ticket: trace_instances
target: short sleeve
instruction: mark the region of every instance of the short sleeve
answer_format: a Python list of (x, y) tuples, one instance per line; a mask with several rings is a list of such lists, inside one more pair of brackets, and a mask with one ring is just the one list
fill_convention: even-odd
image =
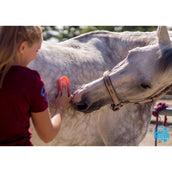
[(41, 112), (47, 109), (48, 107), (48, 101), (46, 88), (44, 82), (40, 77), (39, 74), (37, 74), (34, 81), (36, 81), (33, 84), (33, 85), (32, 89), (33, 87), (31, 102), (31, 112)]

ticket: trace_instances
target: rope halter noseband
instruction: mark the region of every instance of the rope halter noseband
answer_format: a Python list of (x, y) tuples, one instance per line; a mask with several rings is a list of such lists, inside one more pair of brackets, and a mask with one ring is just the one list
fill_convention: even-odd
[(104, 83), (112, 99), (114, 104), (111, 105), (112, 110), (115, 111), (120, 109), (120, 107), (124, 106), (121, 104), (116, 92), (112, 84), (111, 80), (109, 76), (109, 71), (105, 71), (103, 74), (103, 77)]

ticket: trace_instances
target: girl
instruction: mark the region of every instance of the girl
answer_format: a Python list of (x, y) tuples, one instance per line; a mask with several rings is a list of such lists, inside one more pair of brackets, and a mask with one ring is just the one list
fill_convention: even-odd
[(51, 119), (48, 108), (48, 104), (46, 91), (43, 80), (41, 79), (39, 74), (35, 71), (28, 68), (27, 67), (28, 64), (37, 57), (37, 51), (41, 48), (42, 40), (42, 31), (40, 27), (36, 26), (1, 26), (0, 29), (0, 144), (5, 146), (9, 145), (14, 146), (14, 145), (23, 146), (31, 146), (33, 145), (30, 140), (31, 136), (29, 129), (29, 120), (31, 116), (35, 128), (37, 132), (41, 139), (45, 142), (49, 142), (58, 134), (60, 127), (63, 115), (65, 111), (70, 105), (71, 97), (68, 97), (66, 88), (63, 89), (62, 94), (63, 95), (59, 94), (56, 100), (55, 105), (57, 110)]

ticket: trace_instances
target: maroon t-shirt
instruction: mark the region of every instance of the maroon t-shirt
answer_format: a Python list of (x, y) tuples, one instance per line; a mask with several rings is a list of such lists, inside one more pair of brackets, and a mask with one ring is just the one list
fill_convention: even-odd
[(41, 112), (48, 108), (48, 104), (47, 95), (43, 80), (42, 80), (37, 72), (26, 67), (16, 66), (12, 66), (6, 75), (3, 84), (2, 88), (0, 88), (0, 144), (5, 146), (9, 145), (13, 146), (32, 145), (30, 140), (31, 136), (31, 132), (29, 130), (30, 125), (29, 120), (32, 112)]

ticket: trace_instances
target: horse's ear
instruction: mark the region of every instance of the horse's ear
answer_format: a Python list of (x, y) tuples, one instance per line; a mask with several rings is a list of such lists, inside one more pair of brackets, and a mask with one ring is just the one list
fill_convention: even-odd
[(159, 44), (168, 44), (170, 42), (170, 38), (168, 33), (167, 28), (166, 26), (158, 26), (157, 33)]

